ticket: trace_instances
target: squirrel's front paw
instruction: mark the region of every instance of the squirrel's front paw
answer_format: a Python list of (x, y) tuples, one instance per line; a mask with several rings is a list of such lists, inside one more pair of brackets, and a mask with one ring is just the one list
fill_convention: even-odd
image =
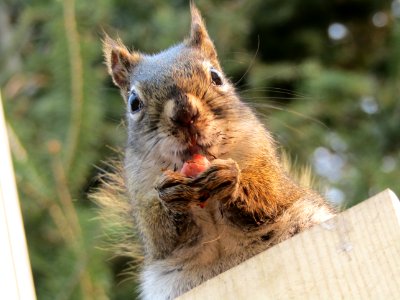
[(157, 191), (160, 199), (168, 208), (179, 211), (186, 210), (190, 202), (200, 204), (200, 205), (210, 199), (214, 199), (225, 202), (230, 200), (236, 197), (238, 191), (240, 170), (236, 162), (231, 159), (223, 160), (217, 159), (211, 162), (211, 166), (196, 178), (190, 178), (177, 172), (169, 171), (164, 172), (156, 186)]
[(212, 162), (210, 167), (196, 178), (189, 184), (198, 187), (200, 192), (203, 196), (199, 201), (205, 201), (208, 199), (214, 199), (225, 202), (233, 198), (235, 198), (238, 191), (240, 171), (238, 164), (234, 160), (230, 159), (223, 160), (221, 159), (217, 159)]
[(179, 210), (183, 210), (187, 208), (188, 203), (191, 199), (195, 198), (195, 191), (191, 188), (188, 185), (191, 179), (179, 173), (167, 170), (161, 176), (155, 188), (158, 193), (159, 197), (165, 205), (171, 209)]

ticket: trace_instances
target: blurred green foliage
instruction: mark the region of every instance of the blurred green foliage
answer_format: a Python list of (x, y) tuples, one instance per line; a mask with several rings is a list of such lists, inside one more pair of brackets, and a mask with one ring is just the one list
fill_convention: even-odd
[[(135, 285), (121, 274), (127, 262), (122, 258), (116, 258), (103, 249), (102, 234), (93, 204), (88, 200), (87, 192), (98, 184), (95, 178), (102, 160), (115, 155), (112, 148), (124, 146), (124, 130), (121, 124), (124, 108), (117, 89), (112, 84), (102, 63), (101, 38), (103, 29), (113, 36), (119, 35), (127, 45), (145, 52), (156, 52), (182, 40), (189, 31), (189, 13), (187, 0), (163, 1), (159, 0), (139, 1), (108, 0), (86, 1), (5, 0), (0, 3), (0, 85), (3, 96), (37, 293), (39, 299), (126, 299), (135, 297)], [(400, 136), (400, 2), (377, 0), (340, 0), (330, 1), (304, 0), (285, 0), (221, 1), (197, 0), (197, 4), (205, 17), (209, 31), (216, 44), (223, 67), (247, 102), (254, 108), (279, 141), (299, 162), (311, 164), (323, 183), (328, 197), (344, 206), (351, 206), (388, 187), (400, 194), (399, 178)]]

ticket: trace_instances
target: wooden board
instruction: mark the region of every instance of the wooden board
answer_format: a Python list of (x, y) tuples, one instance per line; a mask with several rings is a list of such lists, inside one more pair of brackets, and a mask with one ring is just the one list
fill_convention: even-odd
[(8, 299), (12, 300), (16, 299), (27, 300), (36, 299), (33, 284), (23, 225), (22, 220), (15, 181), (6, 128), (2, 106), (1, 93), (0, 95), (0, 299)]
[(394, 193), (389, 190), (385, 190), (379, 194), (344, 212), (322, 224), (316, 226), (252, 258), (238, 266), (208, 281), (179, 298), (182, 299), (291, 299), (400, 299), (400, 203)]

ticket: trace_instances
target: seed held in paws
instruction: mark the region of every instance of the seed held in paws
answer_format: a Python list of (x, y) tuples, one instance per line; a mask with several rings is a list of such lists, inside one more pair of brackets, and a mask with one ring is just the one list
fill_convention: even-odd
[(192, 178), (196, 177), (207, 169), (209, 168), (210, 164), (209, 160), (204, 156), (200, 154), (194, 154), (191, 159), (185, 162), (180, 172), (181, 174)]

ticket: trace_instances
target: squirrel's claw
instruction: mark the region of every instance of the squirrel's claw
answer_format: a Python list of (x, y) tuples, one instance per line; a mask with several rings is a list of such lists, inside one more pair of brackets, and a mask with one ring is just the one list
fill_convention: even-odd
[(156, 190), (160, 190), (168, 188), (175, 186), (179, 184), (187, 184), (190, 180), (191, 179), (177, 172), (172, 171), (170, 170), (166, 170), (161, 176), (156, 186)]
[(223, 160), (217, 159), (212, 162), (210, 167), (198, 177), (192, 180), (189, 185), (198, 187), (200, 192), (203, 196), (205, 194), (209, 195), (209, 198), (215, 198), (224, 201), (226, 201), (233, 197), (237, 194), (239, 183), (240, 171), (239, 167), (235, 161), (231, 159)]
[(165, 205), (170, 209), (178, 211), (186, 210), (189, 202), (196, 198), (196, 191), (188, 186), (190, 179), (182, 174), (168, 170), (162, 174), (155, 188), (161, 201)]

